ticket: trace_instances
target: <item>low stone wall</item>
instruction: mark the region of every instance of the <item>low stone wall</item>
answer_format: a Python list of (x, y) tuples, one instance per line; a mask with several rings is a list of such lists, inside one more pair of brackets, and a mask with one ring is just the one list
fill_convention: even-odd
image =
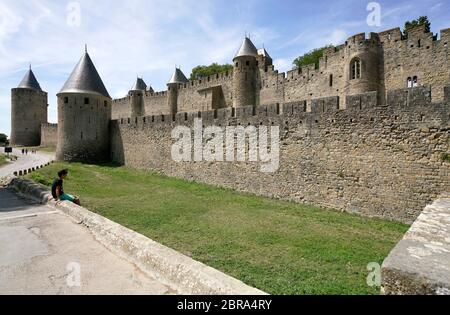
[(110, 220), (81, 207), (69, 202), (55, 202), (47, 188), (28, 180), (17, 178), (12, 178), (8, 187), (31, 199), (62, 211), (90, 230), (97, 240), (110, 250), (132, 262), (162, 282), (176, 288), (180, 293), (204, 295), (209, 294), (230, 295), (265, 295), (266, 293), (251, 287), (238, 280), (188, 257), (172, 249), (162, 245), (138, 233), (124, 227)]
[(425, 294), (450, 295), (450, 193), (425, 208), (411, 227), (404, 237), (396, 246), (385, 260), (382, 266), (382, 293), (387, 294), (423, 295)]

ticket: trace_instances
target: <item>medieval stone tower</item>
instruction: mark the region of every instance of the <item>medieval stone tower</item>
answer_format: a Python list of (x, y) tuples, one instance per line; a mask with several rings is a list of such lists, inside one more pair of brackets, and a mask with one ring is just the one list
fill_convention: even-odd
[[(381, 79), (383, 75), (380, 73), (382, 70), (382, 49), (379, 37), (377, 33), (370, 33), (369, 39), (365, 39), (365, 34), (363, 33), (350, 37), (345, 44), (345, 64), (347, 65), (344, 70), (344, 75), (346, 80), (345, 91), (346, 95), (350, 95), (359, 94), (370, 91), (375, 91), (379, 92), (379, 95), (384, 95), (383, 83)], [(384, 102), (381, 98), (379, 101)]]
[(30, 68), (17, 88), (13, 88), (11, 91), (11, 145), (16, 146), (39, 146), (41, 139), (41, 124), (47, 122), (47, 117), (48, 97), (47, 92), (43, 92), (33, 72)]
[(258, 70), (257, 58), (258, 52), (256, 48), (249, 38), (246, 36), (243, 42), (233, 60), (234, 65), (233, 78), (233, 107), (238, 107), (250, 105), (256, 105), (256, 78)]
[(131, 100), (131, 115), (132, 117), (143, 116), (145, 115), (144, 94), (147, 89), (147, 85), (146, 84), (142, 78), (137, 78), (136, 81), (133, 86), (130, 90), (128, 94)]
[(181, 70), (182, 69), (176, 68), (174, 73), (171, 78), (167, 84), (168, 88), (168, 104), (171, 114), (176, 114), (178, 111), (178, 95), (179, 85), (181, 84), (188, 83), (189, 81)]
[(109, 151), (110, 147), (109, 134), (109, 125), (111, 117), (111, 99), (90, 57), (86, 51), (78, 63), (61, 90), (57, 95), (58, 111), (58, 133), (57, 156), (57, 160), (90, 162), (95, 161), (104, 161), (109, 159)]

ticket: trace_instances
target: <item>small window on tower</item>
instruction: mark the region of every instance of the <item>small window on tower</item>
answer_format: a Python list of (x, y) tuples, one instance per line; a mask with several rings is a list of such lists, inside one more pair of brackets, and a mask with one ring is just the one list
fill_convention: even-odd
[(69, 100), (69, 98), (68, 97), (64, 97), (64, 103), (67, 104), (68, 104)]
[(84, 98), (84, 104), (89, 104), (89, 98)]
[(104, 105), (106, 108), (108, 104), (107, 101), (104, 101)]
[(237, 63), (236, 61), (236, 67), (240, 66), (239, 65), (238, 61)]
[(250, 64), (250, 62), (248, 61), (246, 61), (246, 66), (249, 66)]
[(413, 77), (413, 81), (412, 85), (413, 87), (417, 87), (418, 85), (418, 77), (416, 76)]

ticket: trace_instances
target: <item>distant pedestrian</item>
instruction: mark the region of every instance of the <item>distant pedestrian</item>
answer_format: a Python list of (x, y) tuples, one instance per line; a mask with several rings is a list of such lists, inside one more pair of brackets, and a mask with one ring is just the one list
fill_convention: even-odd
[(28, 154), (28, 149), (25, 149), (25, 152), (27, 156)]
[(20, 150), (22, 151), (22, 155), (26, 154), (25, 153), (25, 149)]

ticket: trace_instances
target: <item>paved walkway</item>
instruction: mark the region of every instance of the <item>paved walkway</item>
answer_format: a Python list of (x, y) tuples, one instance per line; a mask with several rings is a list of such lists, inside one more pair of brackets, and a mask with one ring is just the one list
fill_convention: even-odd
[[(0, 294), (150, 294), (154, 295), (165, 294), (176, 294), (176, 291), (149, 276), (131, 263), (111, 252), (98, 242), (89, 231), (61, 212), (45, 205), (36, 204), (18, 197), (10, 191), (0, 187)], [(18, 156), (18, 160), (0, 168), (0, 178), (11, 175), (16, 171), (27, 169), (45, 164), (54, 159), (53, 154), (40, 152), (34, 154), (22, 155), (21, 151), (14, 149), (13, 154)]]
[(126, 260), (114, 254), (94, 239), (93, 235), (86, 229), (61, 212), (44, 205), (35, 204), (23, 199), (6, 189), (0, 187), (0, 294), (151, 294), (155, 295), (164, 294), (176, 294), (177, 292), (157, 281)]
[(13, 154), (17, 156), (18, 160), (7, 164), (1, 167), (0, 168), (0, 178), (5, 177), (11, 175), (16, 171), (18, 171), (32, 168), (33, 167), (44, 165), (54, 159), (54, 154), (51, 153), (39, 152), (35, 154), (28, 153), (28, 155), (22, 155), (21, 150), (17, 149), (13, 149)]

